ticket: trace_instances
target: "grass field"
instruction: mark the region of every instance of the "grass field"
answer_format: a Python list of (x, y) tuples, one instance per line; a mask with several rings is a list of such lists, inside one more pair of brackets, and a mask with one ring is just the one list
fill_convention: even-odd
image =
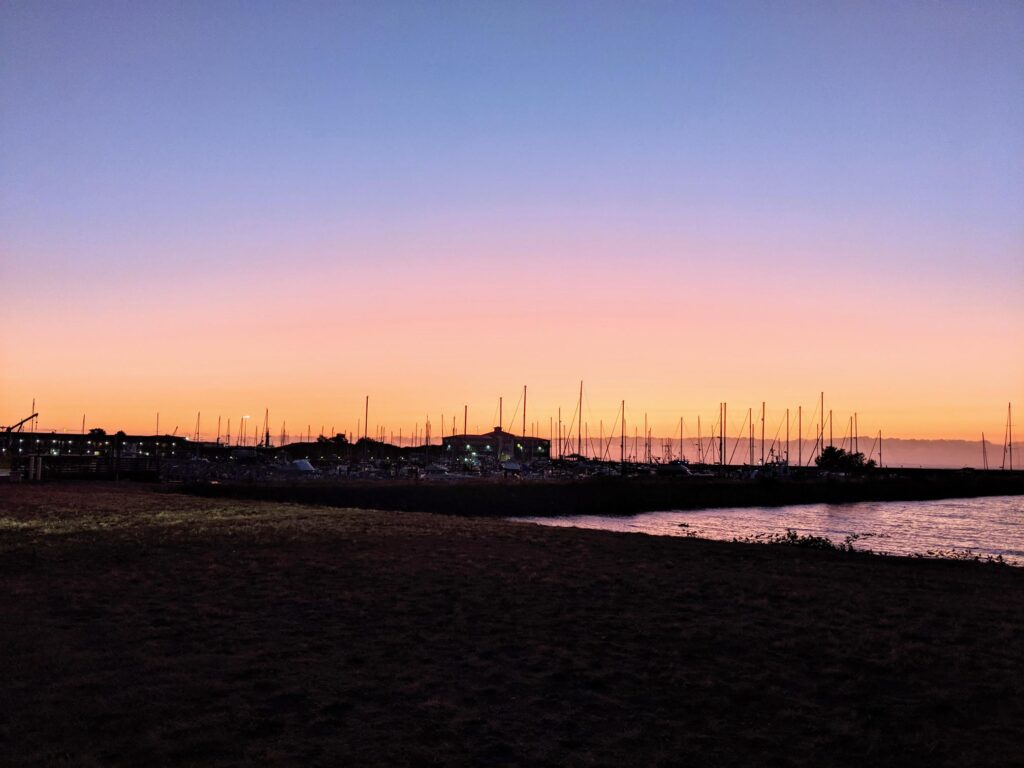
[(7, 766), (206, 765), (908, 765), (1012, 765), (1024, 759), (1024, 569), (963, 562), (917, 561), (773, 547), (540, 527), (503, 521), (192, 497), (128, 485), (0, 486), (0, 764)]

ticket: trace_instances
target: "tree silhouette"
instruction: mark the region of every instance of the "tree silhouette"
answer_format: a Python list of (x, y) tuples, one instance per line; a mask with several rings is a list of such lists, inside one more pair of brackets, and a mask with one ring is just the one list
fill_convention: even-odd
[(855, 471), (874, 468), (877, 464), (872, 460), (866, 460), (862, 452), (848, 452), (843, 449), (828, 445), (815, 460), (816, 465), (822, 469), (834, 471)]

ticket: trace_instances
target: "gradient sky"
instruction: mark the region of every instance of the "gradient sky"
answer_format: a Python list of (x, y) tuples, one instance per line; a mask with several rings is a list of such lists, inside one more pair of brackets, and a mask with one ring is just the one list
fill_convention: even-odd
[(631, 426), (648, 414), (656, 433), (715, 417), (723, 399), (737, 416), (765, 400), (774, 419), (787, 407), (811, 410), (823, 389), (839, 423), (857, 409), (862, 432), (921, 437), (1001, 438), (1007, 401), (1024, 402), (1024, 3), (227, 3), (8, 2), (0, 9), (0, 424), (16, 421), (38, 400), (43, 428), (94, 426), (151, 432), (159, 409), (162, 431), (193, 429), (198, 410), (211, 437), (216, 420), (270, 409), (273, 428), (355, 430), (365, 394), (371, 395), (371, 421), (395, 432), (470, 409), (470, 429), (490, 427), (499, 394), (514, 407), (523, 383), (530, 385), (529, 420), (546, 425), (557, 406), (572, 410), (580, 378), (587, 381), (587, 420), (610, 422), (624, 397)]

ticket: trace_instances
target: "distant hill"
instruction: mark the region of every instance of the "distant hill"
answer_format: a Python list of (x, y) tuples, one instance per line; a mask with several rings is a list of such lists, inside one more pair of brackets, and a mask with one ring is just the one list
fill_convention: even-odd
[[(886, 466), (917, 466), (941, 468), (955, 468), (966, 467), (983, 468), (983, 451), (981, 441), (933, 439), (905, 439), (893, 438), (884, 440), (883, 449), (883, 461)], [(1003, 445), (986, 441), (989, 469), (998, 468), (1003, 464)], [(1014, 445), (1014, 468), (1022, 467), (1024, 457), (1019, 454), (1020, 446)]]
[[(964, 467), (983, 468), (983, 454), (981, 440), (883, 438), (882, 457), (884, 465), (892, 467), (960, 468)], [(749, 442), (728, 438), (725, 455), (736, 464), (746, 463), (749, 459)], [(1003, 444), (986, 441), (989, 469), (999, 469), (1003, 464)], [(874, 437), (860, 436), (858, 448), (871, 459), (878, 460), (878, 446)], [(803, 464), (813, 464), (814, 440), (803, 440)], [(1024, 468), (1024, 444), (1014, 442), (1014, 468)], [(790, 445), (790, 460), (792, 464), (797, 464), (798, 450), (797, 440), (793, 440)], [(693, 442), (688, 440), (686, 445), (687, 457), (692, 460), (695, 449)], [(760, 441), (755, 439), (754, 448), (755, 463), (760, 460)], [(784, 454), (784, 445), (775, 447), (776, 455)], [(770, 459), (771, 449), (770, 443), (765, 449), (766, 457)], [(836, 446), (849, 447), (836, 440)]]

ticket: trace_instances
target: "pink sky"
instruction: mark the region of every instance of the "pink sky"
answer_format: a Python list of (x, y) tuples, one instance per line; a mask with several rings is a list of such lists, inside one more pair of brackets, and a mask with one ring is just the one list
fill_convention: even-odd
[(0, 5), (0, 169), (0, 424), (20, 420), (36, 398), (45, 428), (76, 429), (82, 424), (138, 431), (191, 425), (271, 410), (273, 424), (354, 431), (366, 393), (373, 399), (372, 423), (396, 432), (470, 408), (472, 424), (487, 429), (499, 395), (515, 401), (523, 384), (530, 385), (530, 417), (546, 425), (559, 406), (571, 410), (580, 378), (587, 382), (588, 422), (611, 421), (624, 398), (632, 424), (647, 415), (656, 432), (673, 433), (679, 417), (713, 419), (722, 400), (736, 413), (765, 401), (774, 420), (825, 393), (838, 422), (856, 409), (864, 432), (971, 439), (1002, 432), (1007, 401), (1024, 404), (1024, 99), (1024, 13), (1019, 5), (880, 6), (544, 4), (383, 8), (355, 3), (325, 9), (126, 7), (114, 12), (85, 2), (65, 9), (30, 3)]

